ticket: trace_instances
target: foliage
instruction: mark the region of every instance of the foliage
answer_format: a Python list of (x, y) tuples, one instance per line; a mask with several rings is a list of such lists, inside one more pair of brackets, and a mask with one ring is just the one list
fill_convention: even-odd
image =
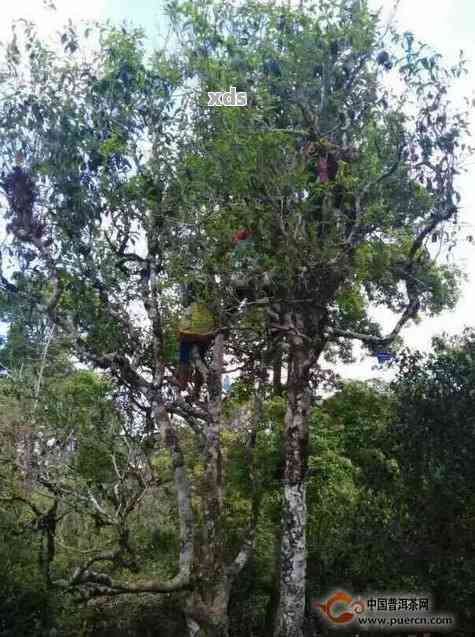
[(473, 419), (474, 333), (468, 329), (464, 334), (451, 340), (441, 338), (435, 339), (433, 352), (425, 357), (417, 354), (407, 355), (403, 358), (399, 377), (394, 387), (399, 403), (398, 417), (393, 428), (398, 459), (401, 469), (402, 493), (404, 505), (401, 509), (401, 533), (412, 561), (406, 563), (406, 570), (421, 582), (430, 582), (438, 603), (456, 610), (462, 628), (473, 626), (472, 600), (474, 591), (468, 573), (473, 567), (474, 545), (474, 492), (475, 478), (473, 460), (475, 445)]
[(0, 562), (3, 574), (0, 586), (0, 633), (6, 637), (13, 637), (20, 634), (26, 637), (35, 637), (46, 632), (48, 628), (54, 625), (55, 609), (53, 601), (48, 594), (34, 554), (37, 542), (35, 535), (30, 531), (21, 535), (17, 535), (19, 529), (17, 516), (19, 512), (10, 512), (0, 509)]

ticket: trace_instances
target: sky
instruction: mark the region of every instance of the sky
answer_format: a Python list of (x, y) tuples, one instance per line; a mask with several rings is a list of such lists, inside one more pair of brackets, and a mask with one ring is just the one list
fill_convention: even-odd
[[(447, 63), (455, 63), (462, 48), (468, 61), (469, 75), (460, 82), (454, 95), (454, 100), (461, 100), (463, 96), (475, 97), (475, 2), (471, 0), (401, 0), (394, 21), (401, 29), (412, 31), (418, 39), (424, 41), (443, 55)], [(33, 20), (43, 36), (55, 35), (70, 18), (75, 22), (85, 19), (102, 20), (109, 19), (116, 23), (128, 22), (143, 27), (147, 34), (152, 48), (159, 32), (164, 30), (163, 6), (159, 0), (54, 0), (56, 11), (44, 10), (43, 0), (16, 0), (12, 2), (2, 3), (2, 19), (0, 23), (0, 41), (7, 37), (11, 20), (22, 17)], [(465, 242), (460, 244), (450, 257), (468, 275), (456, 310), (445, 312), (437, 317), (426, 318), (418, 325), (412, 325), (404, 330), (403, 337), (409, 346), (428, 350), (433, 336), (440, 333), (459, 334), (465, 326), (475, 326), (475, 246)], [(462, 220), (465, 225), (465, 234), (475, 233), (475, 222), (472, 211), (475, 203), (475, 158), (472, 170), (459, 178), (458, 186), (462, 196)], [(367, 358), (352, 365), (346, 365), (338, 370), (350, 378), (374, 378), (389, 379), (391, 371), (373, 370), (375, 360)], [(393, 15), (394, 0), (370, 0), (370, 6), (383, 9), (383, 19), (390, 20)], [(475, 117), (472, 117), (472, 130), (475, 130)], [(387, 327), (392, 328), (392, 320)]]

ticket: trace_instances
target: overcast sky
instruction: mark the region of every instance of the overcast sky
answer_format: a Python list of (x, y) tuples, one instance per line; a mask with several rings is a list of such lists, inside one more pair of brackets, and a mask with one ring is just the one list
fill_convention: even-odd
[[(430, 45), (443, 55), (448, 64), (455, 62), (462, 48), (469, 61), (469, 74), (460, 84), (456, 92), (456, 98), (461, 100), (463, 95), (474, 97), (475, 57), (475, 2), (471, 0), (401, 0), (396, 16), (396, 23), (404, 30), (412, 31), (416, 37)], [(42, 0), (15, 0), (2, 3), (2, 20), (0, 24), (0, 41), (7, 36), (12, 19), (23, 17), (35, 21), (42, 35), (53, 34), (70, 18), (74, 21), (85, 19), (109, 19), (119, 23), (125, 20), (144, 27), (150, 38), (152, 47), (159, 28), (163, 23), (161, 2), (154, 0), (55, 0), (56, 11), (44, 10)], [(464, 285), (461, 298), (455, 311), (444, 313), (436, 318), (426, 318), (418, 325), (409, 326), (403, 333), (408, 346), (428, 348), (433, 335), (446, 331), (450, 334), (460, 333), (465, 326), (475, 326), (475, 247), (465, 242), (454, 251), (452, 258), (467, 275), (468, 279)], [(475, 186), (471, 171), (466, 175), (460, 176), (458, 185), (462, 195), (462, 218), (466, 226), (466, 234), (475, 233), (472, 211), (475, 200)], [(344, 368), (344, 375), (352, 377), (388, 377), (388, 373), (371, 371), (375, 360), (368, 359)], [(394, 0), (369, 0), (373, 7), (383, 7), (385, 19), (390, 19)], [(475, 117), (472, 117), (472, 130), (475, 130)], [(472, 172), (475, 172), (475, 158)]]

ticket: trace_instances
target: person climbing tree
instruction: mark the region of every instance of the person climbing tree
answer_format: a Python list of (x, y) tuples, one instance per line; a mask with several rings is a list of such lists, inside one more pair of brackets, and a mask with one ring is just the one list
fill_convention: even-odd
[[(177, 377), (178, 383), (183, 390), (187, 387), (188, 383), (192, 381), (193, 371), (191, 363), (192, 360), (193, 348), (196, 347), (201, 360), (204, 361), (206, 353), (213, 340), (216, 324), (214, 317), (205, 303), (193, 299), (192, 294), (188, 288), (187, 292), (190, 303), (185, 309), (184, 313), (179, 323), (178, 333), (179, 343), (179, 363)], [(195, 392), (199, 391), (203, 380), (200, 372), (196, 369), (195, 386)]]

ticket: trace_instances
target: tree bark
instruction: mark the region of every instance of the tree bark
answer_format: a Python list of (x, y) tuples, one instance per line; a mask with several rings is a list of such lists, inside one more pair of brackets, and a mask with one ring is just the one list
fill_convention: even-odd
[(229, 637), (229, 623), (228, 612), (229, 598), (231, 587), (231, 582), (229, 578), (224, 577), (217, 580), (212, 588), (203, 589), (201, 592), (195, 591), (189, 597), (185, 611), (188, 624), (195, 632), (195, 637)]
[(269, 599), (266, 607), (265, 626), (265, 634), (272, 635), (274, 631), (275, 623), (279, 606), (280, 582), (282, 535), (282, 531), (281, 527), (277, 525), (275, 530), (274, 545), (274, 556), (275, 572), (272, 581)]
[(203, 536), (204, 544), (200, 563), (196, 566), (199, 576), (197, 589), (192, 592), (188, 601), (186, 613), (189, 623), (193, 626), (200, 626), (195, 637), (228, 637), (229, 626), (228, 615), (228, 608), (231, 580), (227, 574), (224, 559), (224, 544), (222, 520), (224, 491), (221, 443), (220, 436), (223, 424), (222, 405), (222, 378), (224, 359), (224, 339), (222, 334), (218, 334), (215, 339), (213, 350), (213, 362), (209, 369), (202, 362), (197, 351), (192, 351), (192, 359), (206, 381), (208, 392), (208, 408), (211, 417), (206, 427), (204, 455), (205, 459), (204, 490), (202, 497), (203, 519)]
[(31, 415), (30, 424), (26, 425), (24, 429), (24, 470), (25, 474), (24, 481), (25, 492), (30, 496), (32, 492), (35, 475), (35, 444), (36, 422), (36, 414), (39, 402), (42, 383), (46, 365), (48, 351), (52, 341), (55, 329), (54, 323), (48, 331), (41, 355), (41, 362), (38, 374), (33, 391), (34, 400)]
[(306, 544), (305, 532), (306, 528), (306, 496), (305, 481), (306, 449), (306, 418), (308, 411), (308, 398), (302, 392), (292, 399), (289, 395), (289, 404), (286, 416), (286, 448), (283, 509), (282, 516), (282, 536), (280, 574), (280, 597), (274, 636), (279, 637), (302, 637), (305, 612)]
[(273, 391), (276, 396), (281, 396), (283, 391), (282, 382), (282, 368), (283, 354), (281, 346), (277, 351), (274, 358), (272, 367), (273, 371), (273, 376), (272, 380), (273, 384)]
[(306, 499), (305, 478), (307, 459), (307, 443), (308, 435), (307, 418), (310, 407), (310, 400), (308, 374), (310, 367), (310, 357), (300, 336), (293, 335), (290, 340), (290, 358), (288, 384), (288, 404), (285, 419), (285, 441), (284, 496), (282, 516), (282, 541), (281, 550), (279, 603), (274, 630), (274, 637), (303, 637), (303, 630), (305, 615), (306, 559)]

